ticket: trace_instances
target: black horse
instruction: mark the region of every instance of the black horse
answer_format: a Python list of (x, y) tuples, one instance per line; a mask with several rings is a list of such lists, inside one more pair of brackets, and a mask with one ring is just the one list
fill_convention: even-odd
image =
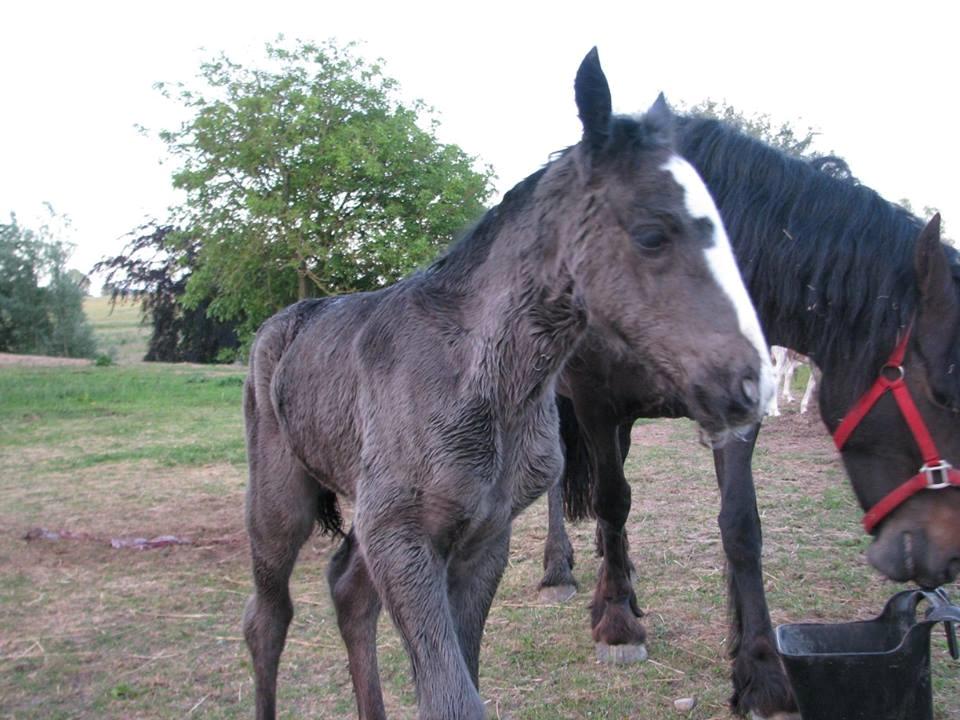
[[(677, 147), (703, 176), (719, 207), (743, 275), (769, 341), (809, 355), (823, 372), (818, 402), (824, 423), (832, 433), (889, 364), (877, 389), (899, 380), (900, 391), (881, 394), (856, 428), (849, 420), (838, 446), (858, 500), (870, 514), (865, 524), (876, 537), (869, 551), (870, 562), (889, 578), (937, 587), (960, 574), (960, 490), (954, 489), (960, 476), (939, 461), (960, 461), (960, 273), (955, 252), (939, 240), (939, 216), (927, 224), (848, 177), (837, 177), (709, 119), (682, 118), (677, 129)], [(598, 552), (604, 557), (592, 606), (593, 634), (601, 659), (630, 660), (645, 657), (645, 633), (633, 588), (624, 526), (630, 507), (630, 489), (622, 474), (633, 421), (641, 417), (674, 417), (688, 414), (689, 408), (661, 390), (655, 381), (598, 343), (584, 344), (568, 364), (559, 384), (561, 425), (566, 447), (565, 496), (558, 487), (550, 493), (550, 522), (541, 592), (557, 600), (574, 592), (572, 549), (563, 527), (563, 501), (572, 520), (594, 514), (598, 521)], [(744, 439), (714, 451), (721, 496), (720, 525), (728, 570), (734, 711), (769, 717), (796, 707), (775, 650), (761, 572), (761, 532), (750, 465), (759, 425)], [(904, 389), (917, 411), (899, 409)], [(901, 356), (890, 359), (902, 339)]]
[(507, 560), (512, 518), (559, 479), (562, 464), (555, 399), (555, 382), (569, 354), (587, 336), (642, 365), (650, 378), (671, 389), (716, 440), (758, 420), (773, 388), (769, 357), (717, 211), (696, 172), (676, 154), (670, 142), (672, 117), (661, 100), (641, 119), (612, 117), (609, 89), (594, 51), (583, 60), (574, 85), (584, 139), (516, 187), (455, 246), (428, 269), (379, 292), (301, 302), (268, 319), (256, 336), (245, 393), (249, 477), (247, 511), (255, 590), (245, 611), (244, 632), (255, 665), (257, 718), (273, 718), (278, 664), (293, 611), (288, 581), (299, 550), (318, 520), (327, 529), (339, 531), (338, 495), (354, 499), (354, 526), (331, 562), (328, 578), (362, 719), (384, 718), (376, 658), (376, 622), (382, 603), (387, 607), (410, 655), (421, 717), (425, 720), (479, 720), (487, 715), (478, 691), (480, 643), (487, 614)]

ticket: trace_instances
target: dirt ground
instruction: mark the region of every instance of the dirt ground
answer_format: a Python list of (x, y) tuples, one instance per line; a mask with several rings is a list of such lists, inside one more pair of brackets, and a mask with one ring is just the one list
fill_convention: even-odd
[[(59, 500), (35, 501), (30, 487), (6, 499), (20, 509), (0, 523), (0, 607), (8, 618), (0, 620), (0, 718), (231, 718), (252, 716), (252, 676), (239, 624), (251, 580), (242, 516), (245, 468), (231, 464), (163, 467), (141, 462), (87, 467), (47, 476)], [(543, 500), (517, 519), (508, 567), (485, 631), (480, 687), (494, 717), (516, 720), (623, 718), (662, 720), (680, 716), (672, 706), (676, 698), (697, 697), (690, 720), (730, 720), (723, 552), (716, 524), (718, 505), (710, 452), (697, 444), (695, 427), (687, 420), (637, 423), (627, 470), (634, 491), (628, 528), (652, 655), (642, 666), (612, 667), (596, 664), (589, 634), (589, 602), (596, 576), (591, 523), (569, 528), (577, 554), (578, 595), (565, 605), (541, 605), (536, 598), (546, 526)], [(858, 512), (829, 437), (814, 409), (804, 417), (793, 412), (766, 422), (753, 465), (764, 529), (764, 575), (774, 624), (823, 618), (829, 621), (870, 618), (896, 588), (866, 567)], [(316, 534), (304, 547), (292, 584), (297, 611), (281, 666), (280, 702), (284, 717), (350, 718), (356, 712), (326, 585), (325, 568), (335, 543)], [(415, 718), (407, 660), (398, 637), (385, 618), (381, 623), (380, 666), (390, 718)], [(934, 658), (938, 720), (958, 720), (956, 667), (941, 654)], [(173, 535), (188, 543), (141, 550), (111, 547), (112, 540)], [(72, 537), (24, 539), (37, 526)]]

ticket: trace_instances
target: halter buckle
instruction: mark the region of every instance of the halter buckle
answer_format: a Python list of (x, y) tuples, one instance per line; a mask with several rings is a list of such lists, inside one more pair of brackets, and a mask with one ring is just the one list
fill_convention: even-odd
[[(902, 365), (898, 365), (886, 364), (881, 370), (881, 374), (889, 385), (894, 385), (904, 380), (905, 376), (905, 371)], [(888, 370), (890, 374), (888, 375)]]
[(925, 474), (927, 482), (926, 489), (936, 490), (954, 486), (950, 481), (949, 472), (952, 468), (951, 464), (944, 460), (940, 460), (939, 462), (931, 465), (925, 464), (919, 469), (921, 473)]

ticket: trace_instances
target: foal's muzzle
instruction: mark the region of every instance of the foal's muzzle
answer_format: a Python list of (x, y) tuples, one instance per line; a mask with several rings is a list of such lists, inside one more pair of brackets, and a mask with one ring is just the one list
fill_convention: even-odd
[(756, 370), (749, 368), (739, 373), (732, 374), (725, 370), (716, 373), (706, 382), (695, 384), (693, 390), (694, 402), (693, 415), (709, 436), (728, 434), (733, 429), (751, 425), (760, 420), (766, 402), (761, 391), (761, 380)]

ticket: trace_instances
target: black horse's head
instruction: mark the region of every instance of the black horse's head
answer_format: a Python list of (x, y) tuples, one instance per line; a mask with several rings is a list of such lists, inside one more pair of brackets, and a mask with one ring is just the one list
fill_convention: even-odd
[(569, 217), (577, 226), (557, 235), (572, 238), (573, 247), (560, 250), (556, 257), (568, 259), (576, 294), (585, 308), (592, 335), (611, 352), (640, 360), (663, 395), (678, 398), (716, 443), (724, 440), (731, 431), (758, 420), (773, 391), (769, 353), (754, 309), (741, 278), (722, 221), (710, 194), (694, 168), (677, 154), (673, 142), (674, 119), (662, 95), (641, 118), (613, 116), (609, 89), (594, 49), (583, 61), (575, 81), (577, 106), (583, 125), (583, 138), (541, 182), (546, 191), (562, 175), (574, 172), (586, 188), (583, 207)]
[(825, 420), (847, 415), (837, 432), (843, 459), (861, 505), (867, 513), (864, 526), (876, 536), (867, 554), (872, 565), (895, 581), (913, 580), (927, 588), (950, 582), (960, 574), (960, 473), (949, 466), (960, 466), (960, 268), (956, 252), (940, 243), (940, 218), (936, 215), (921, 232), (916, 243), (914, 262), (917, 290), (917, 303), (912, 325), (902, 336), (902, 347), (882, 369), (874, 390), (879, 396), (873, 404), (862, 400), (862, 419), (855, 422), (857, 398), (850, 396), (841, 383), (825, 376), (820, 405)]

